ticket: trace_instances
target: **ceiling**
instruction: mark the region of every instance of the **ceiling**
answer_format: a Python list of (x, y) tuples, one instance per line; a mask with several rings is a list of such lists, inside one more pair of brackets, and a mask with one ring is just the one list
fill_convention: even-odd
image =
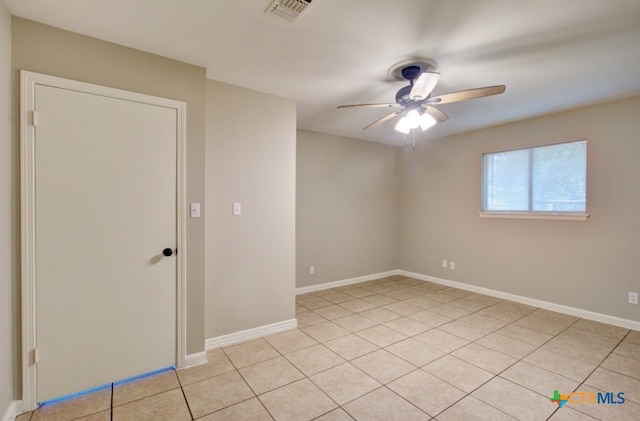
[(366, 131), (361, 128), (388, 113), (388, 109), (335, 109), (338, 105), (355, 103), (394, 102), (395, 92), (404, 85), (388, 76), (388, 68), (396, 62), (414, 57), (426, 57), (436, 60), (441, 77), (434, 94), (499, 84), (508, 86), (502, 95), (440, 106), (451, 118), (416, 136), (416, 142), (610, 100), (640, 94), (640, 0), (315, 0), (295, 24), (264, 12), (270, 0), (3, 0), (13, 15), (204, 67), (208, 78), (292, 99), (297, 102), (298, 128), (396, 145), (403, 143), (403, 135), (393, 130), (394, 123), (388, 122)]

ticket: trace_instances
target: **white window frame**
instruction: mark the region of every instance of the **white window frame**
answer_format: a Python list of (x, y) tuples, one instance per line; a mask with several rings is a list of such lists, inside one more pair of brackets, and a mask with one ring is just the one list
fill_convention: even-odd
[[(478, 215), (482, 218), (496, 218), (519, 219), (532, 219), (555, 220), (586, 221), (590, 216), (586, 211), (587, 202), (585, 204), (585, 212), (558, 212), (536, 211), (531, 210), (527, 211), (485, 211), (486, 201), (485, 193), (486, 195), (484, 159), (485, 155), (521, 150), (530, 150), (543, 147), (549, 147), (566, 144), (581, 142), (587, 142), (586, 138), (577, 140), (547, 144), (509, 150), (483, 153), (481, 158), (482, 162), (481, 167), (481, 210)], [(531, 177), (529, 180), (529, 200), (531, 203)]]

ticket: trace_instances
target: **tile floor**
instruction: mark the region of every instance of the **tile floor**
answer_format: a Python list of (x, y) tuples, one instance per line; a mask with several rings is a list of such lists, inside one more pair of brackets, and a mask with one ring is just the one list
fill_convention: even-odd
[[(159, 374), (61, 403), (49, 405), (18, 417), (18, 421), (59, 420), (171, 420), (327, 420), (528, 420), (640, 420), (640, 332), (617, 327), (400, 276), (396, 276), (297, 296), (298, 328), (208, 352), (208, 364)], [(548, 399), (556, 389), (565, 394), (572, 392), (624, 392), (624, 405), (567, 404), (560, 409)]]

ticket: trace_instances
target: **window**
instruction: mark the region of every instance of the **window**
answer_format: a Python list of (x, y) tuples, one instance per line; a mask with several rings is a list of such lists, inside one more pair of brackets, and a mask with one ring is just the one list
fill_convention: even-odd
[(561, 214), (577, 214), (584, 215), (586, 211), (586, 140), (494, 153), (483, 154), (483, 177), (482, 210), (489, 213)]

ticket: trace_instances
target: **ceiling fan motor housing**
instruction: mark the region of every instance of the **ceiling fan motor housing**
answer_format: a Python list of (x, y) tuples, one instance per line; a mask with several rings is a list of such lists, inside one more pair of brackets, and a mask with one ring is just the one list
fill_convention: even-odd
[(418, 77), (421, 72), (421, 68), (418, 66), (413, 65), (405, 67), (404, 67), (401, 72), (402, 76), (413, 84), (413, 80)]
[(409, 95), (414, 84), (414, 80), (424, 71), (431, 70), (431, 65), (425, 66), (424, 63), (412, 63), (405, 66), (400, 69), (400, 73), (404, 79), (408, 80), (410, 84), (400, 89), (396, 94), (395, 98), (397, 103), (403, 106), (408, 106), (413, 103), (417, 102), (409, 98)]
[(408, 97), (412, 88), (412, 85), (408, 85), (398, 90), (398, 91), (395, 98), (397, 103), (401, 105), (405, 106), (413, 102), (415, 102)]

